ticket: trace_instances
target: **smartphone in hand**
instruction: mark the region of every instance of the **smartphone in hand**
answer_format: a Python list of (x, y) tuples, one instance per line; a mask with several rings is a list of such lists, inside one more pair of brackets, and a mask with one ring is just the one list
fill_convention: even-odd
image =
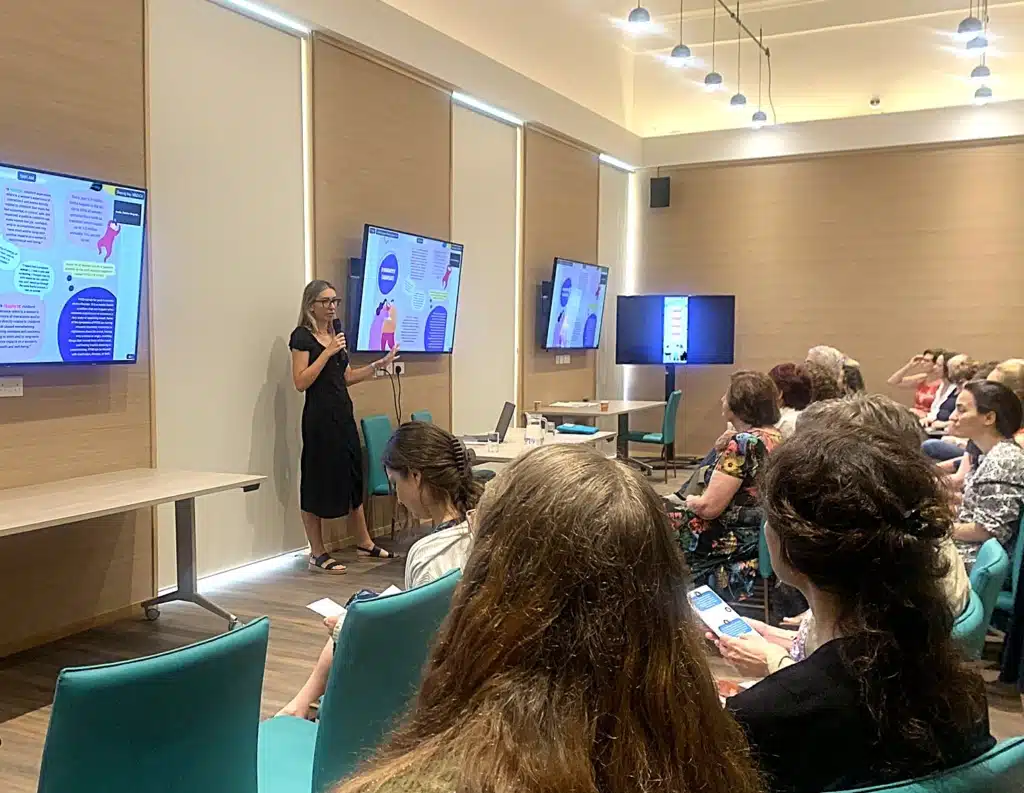
[(753, 628), (708, 586), (703, 586), (695, 589), (688, 594), (691, 605), (697, 614), (708, 628), (717, 636), (737, 637), (744, 634), (753, 632)]

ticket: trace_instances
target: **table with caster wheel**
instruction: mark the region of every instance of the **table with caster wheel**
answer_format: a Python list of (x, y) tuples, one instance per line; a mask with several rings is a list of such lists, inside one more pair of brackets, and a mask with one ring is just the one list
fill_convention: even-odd
[[(161, 605), (173, 601), (183, 601), (195, 604), (223, 618), (231, 629), (240, 623), (236, 616), (199, 593), (197, 576), (195, 500), (200, 497), (233, 490), (254, 491), (266, 477), (260, 475), (204, 472), (171, 471), (158, 469), (130, 469), (102, 474), (15, 488), (0, 489), (0, 544), (5, 538), (37, 531), (98, 524), (97, 519), (134, 512), (167, 503), (175, 503), (175, 519), (177, 584), (173, 592), (142, 600), (147, 594), (154, 594), (155, 582), (147, 582), (146, 591), (128, 588), (118, 591), (119, 603), (107, 597), (105, 610), (89, 620), (49, 627), (44, 641), (101, 623), (129, 609), (141, 606), (147, 620), (157, 620)], [(97, 559), (107, 573), (103, 578), (104, 586), (111, 587), (110, 566), (123, 563), (120, 549), (110, 546), (111, 556)], [(147, 566), (152, 570), (156, 569), (155, 544), (148, 529), (149, 538), (125, 536), (142, 547), (142, 554), (152, 554)], [(47, 613), (61, 613), (58, 590), (49, 591)], [(29, 635), (5, 647), (8, 652), (35, 646)], [(23, 595), (29, 605), (35, 593), (27, 590)], [(17, 548), (19, 543), (12, 540), (10, 547)], [(98, 533), (97, 542), (107, 541)], [(26, 565), (38, 562), (25, 558)], [(53, 542), (60, 543), (59, 533)]]

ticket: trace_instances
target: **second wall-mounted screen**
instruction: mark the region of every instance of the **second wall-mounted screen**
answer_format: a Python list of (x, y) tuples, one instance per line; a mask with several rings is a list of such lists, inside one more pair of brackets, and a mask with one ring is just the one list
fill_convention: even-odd
[(596, 349), (600, 341), (608, 279), (608, 267), (555, 258), (552, 281), (553, 289), (544, 347), (548, 349), (565, 350)]
[(371, 225), (364, 229), (362, 290), (355, 352), (378, 352), (400, 346), (402, 352), (452, 353), (463, 259), (463, 245)]

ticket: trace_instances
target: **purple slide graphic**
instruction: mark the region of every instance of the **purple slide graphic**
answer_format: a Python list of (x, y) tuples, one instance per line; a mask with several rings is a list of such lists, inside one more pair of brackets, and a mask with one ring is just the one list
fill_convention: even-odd
[(100, 287), (89, 287), (71, 296), (63, 307), (58, 322), (58, 344), (62, 360), (77, 362), (100, 362), (113, 360), (115, 323), (117, 299), (110, 291)]
[(397, 256), (393, 253), (388, 253), (382, 260), (378, 272), (378, 286), (382, 295), (387, 295), (393, 290), (397, 283), (399, 267)]

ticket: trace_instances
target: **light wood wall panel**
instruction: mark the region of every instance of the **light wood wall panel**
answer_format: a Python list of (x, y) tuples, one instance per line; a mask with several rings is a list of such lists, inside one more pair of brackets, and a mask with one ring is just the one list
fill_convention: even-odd
[[(360, 256), (363, 225), (368, 222), (443, 239), (451, 238), (451, 96), (438, 88), (349, 50), (320, 35), (314, 37), (312, 57), (313, 93), (312, 118), (314, 187), (314, 247), (316, 276), (332, 281), (340, 294), (345, 295), (349, 258)], [(413, 409), (430, 409), (437, 425), (451, 427), (451, 370), (448, 356), (407, 356), (402, 396), (404, 420)], [(352, 388), (357, 418), (375, 414), (386, 414), (396, 421), (391, 383), (383, 377)], [(374, 357), (354, 354), (354, 365), (366, 365)], [(378, 525), (387, 517), (377, 510)], [(337, 539), (340, 527), (331, 529)]]
[[(673, 178), (671, 208), (650, 211), (647, 196), (642, 197), (645, 225), (638, 292), (732, 293), (737, 296), (736, 368), (768, 369), (778, 362), (803, 360), (810, 345), (834, 345), (860, 361), (869, 390), (888, 391), (886, 377), (916, 352), (930, 346), (952, 347), (984, 360), (1024, 354), (1024, 266), (1024, 235), (1019, 218), (1024, 199), (1024, 142), (935, 149), (901, 149), (790, 160), (661, 170)], [(733, 367), (692, 367), (682, 374), (681, 451), (703, 454), (722, 428), (719, 401)], [(633, 396), (652, 397), (662, 394), (663, 375), (660, 367), (635, 367)]]
[[(540, 283), (551, 278), (553, 260), (556, 256), (589, 263), (598, 263), (599, 165), (597, 154), (532, 126), (527, 126), (525, 133), (524, 160), (523, 254), (521, 292), (523, 303), (521, 334), (520, 412), (531, 409), (534, 401), (576, 400), (596, 397), (596, 356), (594, 352), (572, 352), (569, 365), (555, 365), (555, 352), (542, 350), (537, 344), (537, 288)], [(602, 333), (603, 344), (608, 338)]]
[[(151, 233), (153, 255), (156, 418), (158, 465), (169, 468), (260, 473), (269, 478), (256, 493), (229, 492), (197, 500), (197, 556), (200, 575), (213, 574), (298, 548), (306, 543), (298, 508), (298, 470), (301, 397), (293, 388), (287, 340), (297, 318), (299, 297), (305, 284), (301, 56), (301, 39), (205, 0), (149, 0), (150, 125), (151, 165), (154, 212)], [(174, 509), (168, 505), (159, 509), (159, 584), (170, 585), (175, 577)], [(225, 318), (245, 332), (225, 332)]]
[[(145, 114), (144, 0), (106, 0), (101, 5), (83, 0), (49, 0), (44, 3), (4, 2), (0, 43), (0, 160), (138, 186), (146, 186)], [(143, 287), (138, 364), (119, 366), (27, 369), (24, 374), (24, 398), (0, 400), (0, 487), (10, 487), (133, 467), (147, 467), (152, 463), (148, 288)], [(142, 599), (153, 589), (151, 512), (108, 518), (61, 529), (28, 534), (14, 542), (0, 542), (0, 567), (11, 573), (0, 575), (0, 602), (20, 604), (0, 615), (0, 643), (5, 649), (26, 644), (33, 635), (58, 635), (68, 627)], [(63, 607), (56, 608), (52, 599), (58, 594)]]
[(515, 385), (517, 364), (516, 301), (509, 298), (517, 292), (517, 212), (519, 129), (464, 107), (453, 106), (452, 228), (455, 239), (466, 245), (452, 368), (453, 431), (460, 434), (491, 431), (505, 401), (516, 401)]

